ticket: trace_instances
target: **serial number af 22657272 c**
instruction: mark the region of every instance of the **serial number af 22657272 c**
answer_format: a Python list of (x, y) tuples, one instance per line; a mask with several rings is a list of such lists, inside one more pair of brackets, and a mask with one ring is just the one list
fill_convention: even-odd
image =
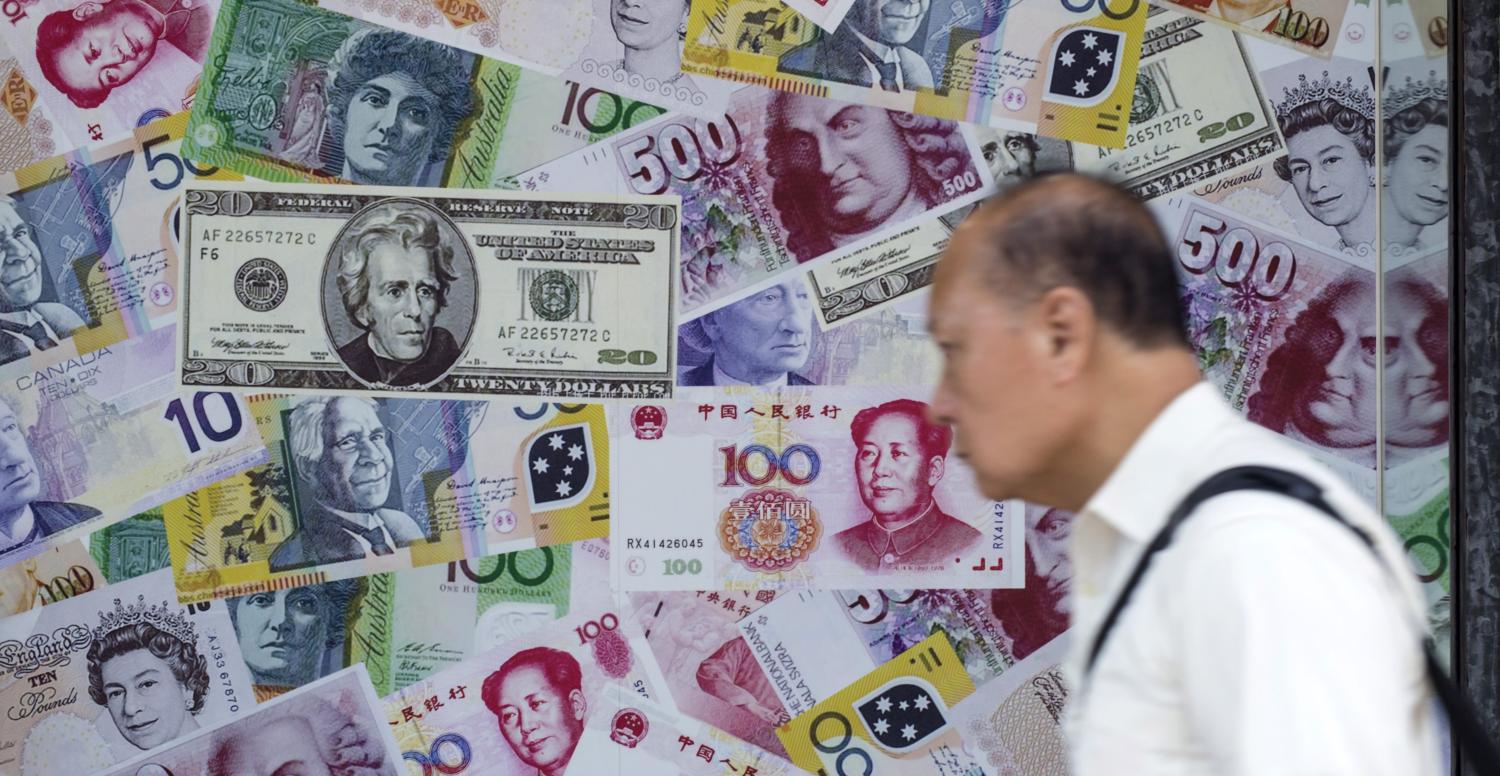
[(517, 339), (523, 341), (571, 342), (610, 342), (612, 337), (611, 330), (590, 327), (506, 325), (500, 328), (499, 335), (500, 339)]

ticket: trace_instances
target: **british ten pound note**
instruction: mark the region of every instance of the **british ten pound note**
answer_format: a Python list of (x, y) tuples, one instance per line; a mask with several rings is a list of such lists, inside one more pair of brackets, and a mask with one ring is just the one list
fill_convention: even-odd
[(683, 70), (796, 93), (876, 106), (1113, 147), (1123, 146), (1148, 5), (1138, 0), (1102, 0), (999, 3), (962, 0), (951, 2), (858, 0), (840, 25), (831, 32), (816, 26), (778, 0), (692, 0)]
[(246, 715), (256, 704), (229, 618), (222, 604), (178, 605), (170, 572), (164, 570), (0, 621), (0, 702), (7, 711), (7, 723), (0, 727), (0, 772), (12, 776), (99, 773), (118, 763), (161, 748), (200, 729)]
[(107, 525), (265, 461), (266, 451), (243, 399), (228, 392), (179, 392), (167, 376), (172, 368), (171, 327), (37, 371), (11, 372), (0, 384), (0, 442), (7, 485), (0, 493), (0, 569)]
[[(339, 9), (407, 30), (393, 29), (313, 5), (284, 0), (231, 0), (223, 5), (187, 146), (194, 158), (268, 180), (484, 188), (505, 183), (510, 176), (664, 112), (656, 104), (624, 98), (589, 84), (554, 77), (491, 57), (498, 52), (482, 47), (467, 50), (422, 37), (419, 22), (438, 15), (438, 5), (404, 4), (396, 19), (341, 3)], [(542, 16), (544, 30), (531, 36), (549, 45), (559, 38), (548, 3), (508, 3), (523, 16)], [(400, 134), (386, 135), (399, 114)]]
[(136, 758), (104, 773), (108, 776), (161, 776), (243, 774), (348, 774), (352, 776), (396, 776), (404, 771), (401, 755), (381, 718), (379, 701), (362, 666), (355, 666), (316, 682), (308, 684), (283, 697), (259, 706), (254, 711), (197, 733), (158, 752)]
[(271, 451), (270, 464), (212, 484), (164, 506), (163, 512), (179, 594), (184, 601), (234, 596), (606, 536), (610, 511), (609, 445), (603, 407), (596, 405), (513, 405), (494, 402), (383, 400), (336, 394), (287, 397), (257, 397), (252, 403), (255, 420)]
[(710, 119), (674, 115), (661, 118), (534, 169), (519, 177), (522, 188), (558, 192), (590, 191), (628, 195), (678, 194), (683, 204), (680, 292), (683, 314), (712, 308), (802, 265), (849, 253), (906, 227), (980, 199), (993, 190), (971, 133), (956, 122), (792, 93), (745, 87), (734, 94), (728, 112)]
[(268, 390), (537, 397), (642, 398), (670, 396), (673, 383), (678, 204), (676, 197), (557, 196), (384, 187), (262, 185), (193, 188), (184, 207), (186, 266), (180, 372), (182, 383)]
[(153, 121), (192, 108), (219, 5), (217, 0), (113, 0), (103, 3), (66, 0), (6, 3), (0, 10), (7, 24), (0, 25), (0, 38), (20, 62), (27, 81), (65, 122), (61, 129), (73, 146), (115, 139)]
[(613, 415), (616, 466), (611, 541), (614, 576), (624, 591), (894, 587), (915, 582), (958, 588), (1012, 587), (1021, 584), (1024, 549), (1019, 502), (992, 502), (976, 490), (971, 472), (957, 459), (950, 431), (929, 421), (927, 403), (904, 390), (878, 386), (829, 391), (790, 385), (777, 391), (736, 392), (709, 403), (638, 404)]

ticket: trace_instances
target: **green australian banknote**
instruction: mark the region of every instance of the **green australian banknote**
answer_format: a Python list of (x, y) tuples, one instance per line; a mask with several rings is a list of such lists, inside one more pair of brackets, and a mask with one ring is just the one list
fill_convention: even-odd
[(324, 181), (477, 188), (513, 185), (516, 174), (662, 114), (664, 110), (591, 87), (292, 0), (228, 0), (221, 7), (186, 144), (193, 158), (273, 181)]

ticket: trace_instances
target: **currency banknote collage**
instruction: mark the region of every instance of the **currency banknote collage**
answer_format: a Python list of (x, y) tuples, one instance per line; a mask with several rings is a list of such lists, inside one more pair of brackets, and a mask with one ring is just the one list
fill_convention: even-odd
[(1035, 175), (1074, 170), (1115, 181), (1150, 203), (1180, 263), (1181, 297), (1202, 369), (1237, 411), (1306, 447), (1385, 509), (1428, 591), (1433, 631), (1448, 636), (1447, 10), (1428, 0), (113, 0), (3, 0), (0, 12), (0, 488), (0, 776), (381, 774), (1065, 776), (1071, 514), (1042, 505), (986, 500), (927, 405), (942, 359), (926, 332), (928, 285), (951, 234), (987, 198)]

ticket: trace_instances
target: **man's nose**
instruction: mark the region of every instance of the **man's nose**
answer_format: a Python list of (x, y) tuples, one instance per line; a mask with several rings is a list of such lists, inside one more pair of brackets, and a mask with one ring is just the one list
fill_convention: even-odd
[(400, 314), (415, 320), (421, 319), (422, 307), (417, 294), (411, 293), (404, 296), (402, 301), (400, 310)]
[(0, 443), (0, 467), (11, 469), (26, 463), (29, 457), (24, 440), (5, 436)]
[(820, 172), (825, 176), (830, 176), (846, 162), (846, 156), (837, 149), (835, 144), (829, 142), (827, 138), (819, 137), (817, 141), (817, 150)]

